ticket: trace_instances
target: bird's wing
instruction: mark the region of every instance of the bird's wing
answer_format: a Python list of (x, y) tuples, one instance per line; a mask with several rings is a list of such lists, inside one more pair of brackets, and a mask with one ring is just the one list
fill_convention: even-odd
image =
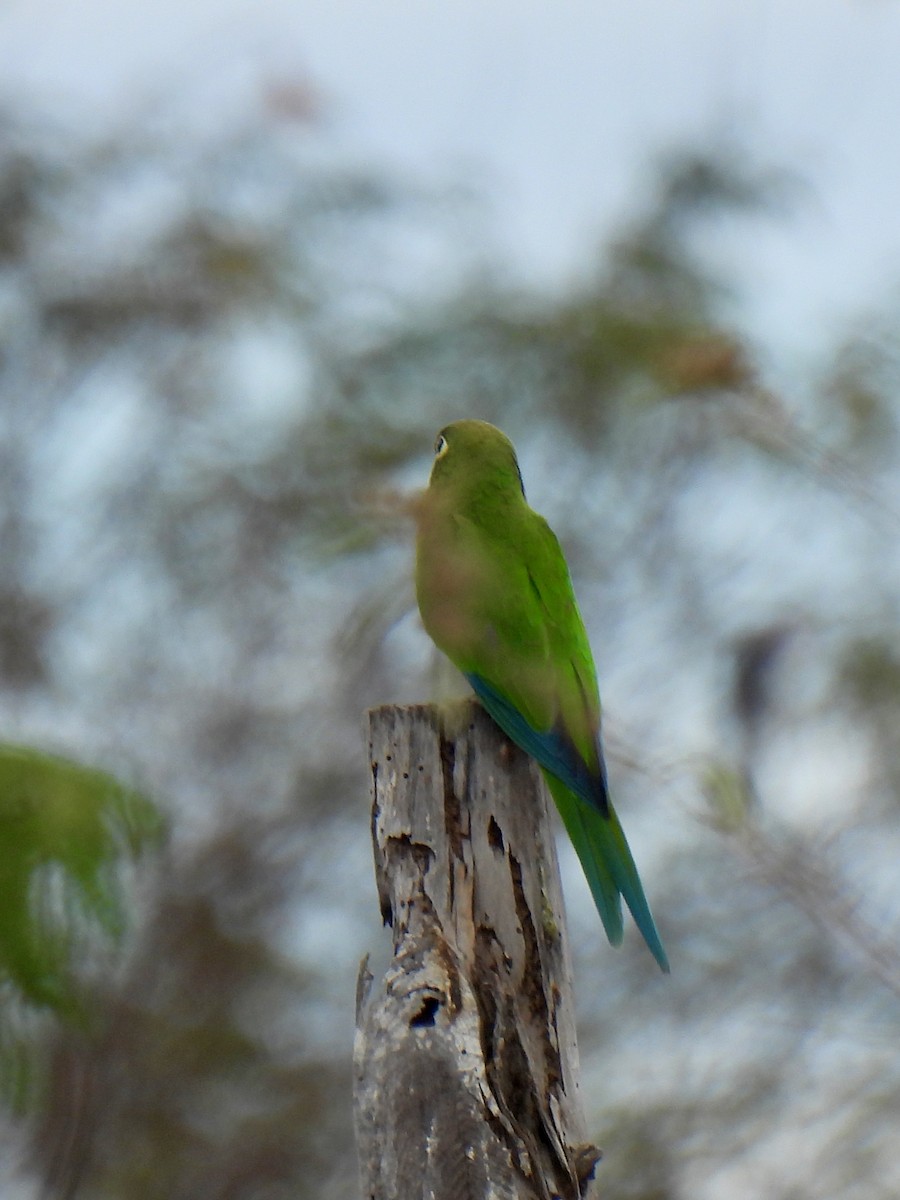
[(599, 746), (600, 706), (593, 661), (564, 558), (557, 539), (543, 519), (529, 509), (514, 531), (491, 547), (491, 559), (496, 572), (492, 585), (485, 590), (479, 624), (483, 631), (478, 653), (461, 666), (482, 703), (508, 735), (584, 800), (605, 813), (608, 805), (605, 768)]

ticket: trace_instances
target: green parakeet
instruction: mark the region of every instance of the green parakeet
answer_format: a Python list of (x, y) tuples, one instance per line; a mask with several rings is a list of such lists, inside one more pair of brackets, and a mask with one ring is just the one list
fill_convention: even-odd
[(670, 968), (623, 831), (610, 801), (600, 738), (600, 702), (593, 659), (562, 551), (548, 523), (528, 506), (513, 444), (500, 430), (483, 421), (466, 420), (447, 425), (436, 438), (434, 464), (418, 515), (416, 592), (424, 627), (436, 644), (465, 675), (480, 701), (504, 732), (538, 762), (581, 862), (609, 940), (617, 946), (623, 938), (622, 896), (652, 953), (665, 972)]

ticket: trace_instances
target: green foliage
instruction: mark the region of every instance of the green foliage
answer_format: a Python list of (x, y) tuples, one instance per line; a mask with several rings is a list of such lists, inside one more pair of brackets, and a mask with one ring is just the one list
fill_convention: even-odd
[(846, 649), (843, 665), (843, 674), (849, 698), (864, 708), (887, 705), (894, 706), (900, 705), (900, 658), (894, 645), (885, 639), (868, 638), (849, 645)]
[(712, 826), (720, 832), (730, 834), (738, 833), (746, 826), (752, 803), (747, 781), (737, 770), (727, 764), (715, 762), (708, 765), (702, 777), (701, 787), (708, 806), (707, 818)]
[[(45, 1100), (40, 1139), (42, 1173), (48, 1194), (68, 1194), (81, 1187), (86, 1194), (160, 1200), (179, 1194), (210, 1197), (244, 1195), (260, 1188), (301, 1196), (322, 1194), (309, 1180), (353, 1176), (349, 1147), (349, 1055), (337, 1055), (309, 1027), (319, 978), (273, 947), (272, 926), (280, 918), (293, 870), (304, 848), (294, 820), (241, 814), (232, 825), (219, 829), (189, 854), (168, 854), (150, 917), (134, 941), (127, 974), (95, 998), (103, 1017), (101, 1037), (59, 1039)], [(47, 1146), (60, 1148), (55, 1156), (46, 1155)]]
[(839, 667), (842, 684), (849, 711), (866, 723), (873, 746), (873, 759), (876, 765), (876, 777), (880, 779), (890, 811), (895, 812), (900, 800), (900, 690), (900, 657), (894, 636), (880, 633), (848, 641), (843, 650)]
[(67, 1022), (84, 1023), (88, 1015), (81, 984), (93, 947), (119, 942), (126, 926), (126, 909), (119, 878), (122, 861), (159, 842), (164, 828), (158, 809), (146, 796), (126, 787), (107, 773), (22, 746), (2, 744), (0, 748), (0, 1095), (17, 1106), (27, 1093), (27, 1047), (14, 1031), (22, 1025), (22, 1009), (49, 1012)]

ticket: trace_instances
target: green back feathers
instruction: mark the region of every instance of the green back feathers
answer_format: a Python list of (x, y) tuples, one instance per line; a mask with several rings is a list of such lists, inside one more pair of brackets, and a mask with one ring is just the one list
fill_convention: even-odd
[(594, 664), (562, 551), (546, 521), (528, 506), (514, 449), (506, 435), (485, 422), (470, 420), (450, 424), (438, 435), (434, 465), (420, 513), (417, 553), (416, 587), (423, 622), (432, 639), (465, 674), (479, 673), (503, 693), (539, 731), (561, 724), (584, 760), (598, 769), (596, 739), (601, 711)]

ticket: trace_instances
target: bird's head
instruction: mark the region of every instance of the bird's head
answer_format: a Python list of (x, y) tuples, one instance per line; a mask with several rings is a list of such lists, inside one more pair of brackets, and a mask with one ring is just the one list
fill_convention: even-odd
[(510, 440), (498, 428), (482, 420), (466, 419), (449, 424), (440, 431), (435, 442), (435, 456), (430, 479), (430, 487), (436, 489), (455, 488), (488, 488), (524, 497), (524, 487), (514, 448)]

